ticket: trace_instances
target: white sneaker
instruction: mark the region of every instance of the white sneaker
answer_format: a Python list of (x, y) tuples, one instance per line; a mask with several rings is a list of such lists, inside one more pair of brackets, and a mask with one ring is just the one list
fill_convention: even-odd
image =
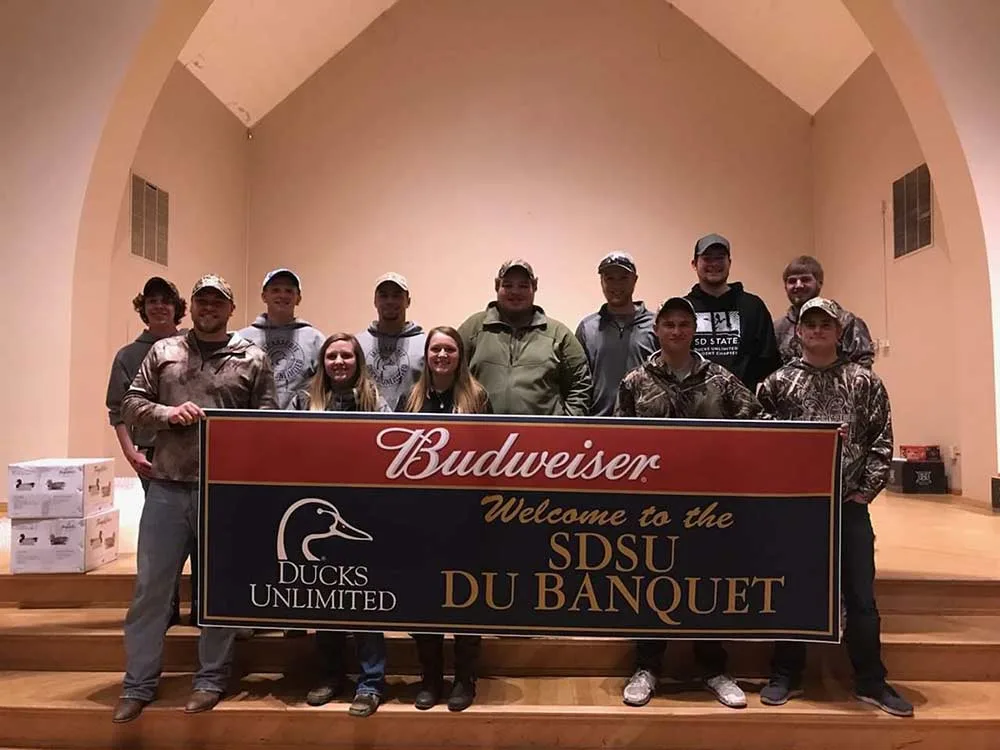
[(647, 704), (651, 699), (655, 691), (657, 681), (655, 676), (647, 670), (643, 669), (639, 669), (633, 675), (628, 682), (623, 690), (623, 702), (627, 705), (639, 707)]
[(732, 708), (745, 708), (747, 705), (747, 700), (744, 692), (730, 676), (722, 674), (710, 678), (706, 678), (704, 682), (707, 689), (714, 694), (721, 703), (726, 706)]

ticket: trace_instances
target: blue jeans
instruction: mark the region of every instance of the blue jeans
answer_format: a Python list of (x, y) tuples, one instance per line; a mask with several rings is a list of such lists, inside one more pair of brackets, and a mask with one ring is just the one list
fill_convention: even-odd
[[(355, 643), (361, 670), (356, 691), (358, 695), (366, 694), (381, 696), (385, 688), (386, 651), (383, 632), (355, 632), (351, 634)], [(336, 681), (344, 678), (347, 670), (346, 659), (346, 641), (347, 633), (340, 631), (317, 631), (316, 638), (325, 680)]]
[[(151, 480), (139, 524), (136, 587), (125, 623), (126, 668), (122, 696), (148, 702), (155, 698), (161, 670), (165, 634), (172, 611), (175, 585), (188, 553), (196, 544), (198, 488), (196, 484)], [(199, 668), (194, 678), (194, 689), (220, 693), (224, 692), (230, 675), (235, 633), (233, 628), (206, 627), (202, 629), (199, 640)]]

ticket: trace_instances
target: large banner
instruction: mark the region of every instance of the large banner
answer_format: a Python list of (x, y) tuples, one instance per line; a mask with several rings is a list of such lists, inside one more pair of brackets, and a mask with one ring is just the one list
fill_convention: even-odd
[(840, 438), (835, 424), (816, 423), (544, 418), (482, 416), (209, 411), (202, 428), (200, 619), (206, 625), (293, 629), (298, 628), (531, 635), (839, 641)]

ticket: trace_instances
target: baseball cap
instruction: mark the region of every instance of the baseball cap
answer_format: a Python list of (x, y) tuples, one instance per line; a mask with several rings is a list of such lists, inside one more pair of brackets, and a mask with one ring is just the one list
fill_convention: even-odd
[(389, 282), (396, 285), (405, 292), (409, 293), (408, 283), (406, 278), (400, 274), (393, 272), (388, 272), (378, 277), (375, 281), (375, 287), (376, 289), (384, 283)]
[(671, 297), (663, 302), (659, 308), (656, 317), (659, 318), (665, 313), (672, 310), (679, 310), (688, 314), (694, 319), (697, 320), (696, 312), (691, 302), (687, 299), (683, 297)]
[(208, 288), (215, 289), (233, 303), (234, 299), (230, 285), (220, 276), (213, 274), (208, 274), (200, 278), (195, 284), (192, 290), (192, 296), (196, 295), (200, 291)]
[(608, 254), (600, 261), (598, 268), (598, 273), (602, 273), (605, 270), (612, 267), (619, 267), (633, 274), (637, 274), (636, 264), (632, 256), (626, 252), (616, 251)]
[(719, 234), (712, 233), (704, 236), (696, 242), (694, 253), (694, 257), (696, 258), (703, 254), (709, 249), (718, 246), (722, 247), (728, 255), (731, 253), (730, 243), (725, 237)]
[(524, 270), (532, 281), (537, 280), (532, 267), (527, 261), (520, 259), (510, 259), (503, 263), (497, 273), (497, 279), (503, 279), (512, 269), (519, 268)]
[(839, 323), (840, 319), (839, 312), (835, 303), (828, 299), (820, 297), (814, 297), (803, 304), (798, 312), (800, 321), (806, 313), (812, 310), (818, 310), (824, 313)]
[(299, 276), (294, 272), (287, 268), (278, 268), (271, 271), (266, 274), (262, 283), (262, 291), (266, 288), (268, 284), (276, 278), (284, 276), (290, 278), (294, 283), (297, 289), (301, 292), (301, 282)]
[(159, 291), (165, 292), (169, 295), (179, 299), (180, 297), (178, 290), (174, 284), (162, 277), (155, 276), (148, 279), (145, 283), (142, 290), (143, 297)]

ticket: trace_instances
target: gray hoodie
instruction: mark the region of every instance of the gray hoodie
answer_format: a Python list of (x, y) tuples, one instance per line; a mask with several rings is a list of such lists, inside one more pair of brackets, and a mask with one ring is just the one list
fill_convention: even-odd
[(258, 345), (267, 353), (274, 375), (278, 399), (278, 409), (288, 409), (297, 392), (306, 389), (310, 380), (319, 366), (318, 357), (325, 338), (321, 332), (306, 321), (298, 319), (284, 325), (271, 325), (265, 312), (257, 318), (252, 325), (237, 332), (244, 338)]
[[(133, 342), (121, 348), (116, 354), (112, 365), (107, 389), (106, 400), (110, 425), (114, 427), (124, 423), (121, 413), (121, 405), (123, 397), (135, 378), (144, 359), (158, 338), (147, 329), (142, 332)], [(129, 425), (129, 431), (136, 446), (142, 448), (153, 447), (156, 434), (156, 430), (138, 428)], [(184, 334), (182, 329), (177, 335)]]
[(406, 323), (402, 332), (396, 336), (378, 332), (376, 322), (372, 322), (367, 330), (356, 335), (364, 353), (369, 373), (374, 380), (383, 399), (389, 404), (396, 404), (402, 394), (408, 393), (421, 374), (424, 366), (424, 350), (426, 335), (420, 326), (410, 322)]

